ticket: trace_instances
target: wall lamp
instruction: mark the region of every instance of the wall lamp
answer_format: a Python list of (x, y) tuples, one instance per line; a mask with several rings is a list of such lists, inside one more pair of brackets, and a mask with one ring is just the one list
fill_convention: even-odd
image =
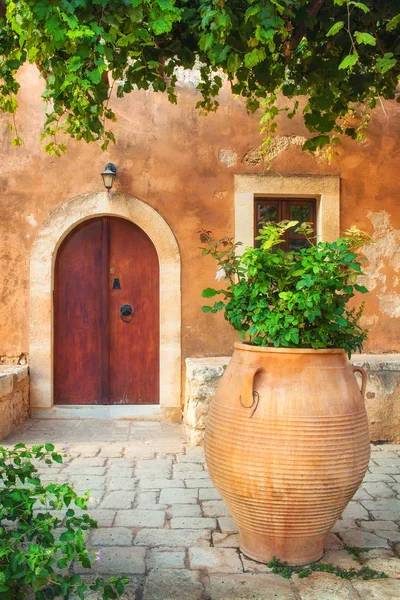
[(103, 172), (101, 172), (101, 175), (103, 179), (104, 186), (108, 191), (112, 188), (117, 171), (115, 166), (114, 164), (110, 162), (111, 163), (107, 163)]

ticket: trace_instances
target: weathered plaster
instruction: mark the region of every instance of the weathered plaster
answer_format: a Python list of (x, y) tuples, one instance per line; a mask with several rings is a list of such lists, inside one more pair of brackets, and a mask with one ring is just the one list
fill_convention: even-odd
[(249, 166), (253, 166), (262, 165), (275, 159), (291, 145), (299, 147), (303, 146), (307, 138), (303, 136), (286, 136), (276, 135), (266, 149), (262, 144), (246, 153), (242, 160), (243, 164)]
[(170, 414), (178, 412), (173, 410), (180, 407), (181, 361), (181, 304), (180, 259), (179, 250), (175, 237), (165, 220), (152, 208), (142, 201), (127, 194), (102, 192), (84, 194), (71, 200), (54, 211), (46, 220), (38, 232), (33, 246), (31, 258), (31, 285), (30, 354), (31, 376), (31, 407), (36, 408), (50, 408), (53, 404), (53, 309), (52, 305), (53, 273), (56, 254), (60, 245), (69, 232), (81, 222), (95, 216), (108, 215), (121, 217), (131, 221), (143, 229), (153, 242), (158, 254), (160, 267), (160, 406)]

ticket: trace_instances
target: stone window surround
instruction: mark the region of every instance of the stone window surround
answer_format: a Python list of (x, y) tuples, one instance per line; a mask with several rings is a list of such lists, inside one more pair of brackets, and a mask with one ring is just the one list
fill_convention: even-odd
[(112, 193), (103, 192), (81, 194), (54, 210), (40, 227), (33, 245), (30, 268), (30, 365), (31, 385), (30, 389), (31, 407), (35, 409), (51, 409), (53, 405), (53, 303), (54, 267), (57, 250), (69, 232), (80, 223), (93, 217), (106, 216), (117, 216), (131, 221), (144, 230), (153, 242), (159, 258), (160, 272), (160, 412), (165, 417), (172, 420), (179, 419), (181, 412), (181, 268), (179, 248), (175, 236), (167, 223), (156, 210), (144, 202), (128, 194), (116, 192)]
[(303, 197), (317, 198), (317, 236), (319, 241), (334, 241), (340, 234), (340, 177), (332, 175), (272, 175), (250, 174), (235, 174), (235, 239), (242, 242), (244, 246), (238, 249), (243, 251), (245, 246), (253, 246), (254, 234), (254, 198), (258, 196), (275, 197)]

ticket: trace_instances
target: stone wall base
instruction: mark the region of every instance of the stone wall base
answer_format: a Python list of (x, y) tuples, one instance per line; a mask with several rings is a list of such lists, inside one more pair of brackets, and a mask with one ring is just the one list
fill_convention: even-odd
[[(364, 367), (367, 371), (368, 377), (366, 396), (366, 405), (369, 421), (371, 441), (400, 442), (400, 354), (376, 355), (358, 354), (353, 356), (351, 362), (355, 365)], [(219, 382), (231, 357), (210, 357), (206, 358), (186, 358), (186, 385), (184, 415), (183, 419), (189, 443), (193, 445), (201, 445), (203, 441), (205, 426), (210, 403), (214, 396)]]
[(0, 365), (0, 440), (6, 437), (16, 427), (22, 423), (29, 415), (29, 379), (27, 366), (5, 365)]

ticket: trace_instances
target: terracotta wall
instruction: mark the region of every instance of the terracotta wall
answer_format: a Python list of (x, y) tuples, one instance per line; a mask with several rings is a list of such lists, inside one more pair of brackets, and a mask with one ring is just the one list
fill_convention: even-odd
[[(197, 231), (203, 227), (211, 229), (216, 236), (233, 235), (234, 173), (261, 173), (265, 166), (249, 164), (248, 155), (260, 142), (258, 119), (248, 116), (241, 101), (232, 97), (227, 89), (222, 93), (220, 112), (201, 118), (194, 109), (198, 93), (191, 84), (180, 87), (178, 106), (171, 106), (163, 95), (136, 91), (124, 99), (112, 102), (118, 121), (113, 127), (118, 143), (103, 154), (100, 145), (70, 142), (67, 154), (60, 158), (47, 156), (41, 148), (39, 138), (44, 112), (40, 97), (42, 86), (35, 68), (27, 66), (20, 75), (24, 84), (18, 98), (20, 106), (16, 119), (24, 145), (16, 149), (10, 145), (10, 134), (6, 127), (8, 116), (0, 116), (1, 211), (0, 250), (0, 355), (3, 361), (17, 361), (21, 355), (29, 352), (29, 260), (32, 244), (39, 227), (54, 209), (77, 195), (103, 189), (99, 173), (110, 159), (119, 169), (115, 189), (134, 195), (156, 208), (170, 225), (179, 243), (182, 258), (183, 356), (229, 355), (235, 335), (220, 316), (214, 317), (202, 312), (201, 289), (213, 283), (216, 267), (211, 259), (200, 257)], [(346, 140), (332, 164), (306, 154), (288, 138), (279, 138), (272, 166), (274, 172), (285, 174), (335, 174), (341, 177), (341, 228), (345, 229), (353, 224), (371, 233), (375, 243), (368, 250), (367, 279), (371, 292), (366, 302), (365, 322), (370, 328), (370, 338), (365, 348), (368, 353), (400, 352), (400, 249), (400, 193), (398, 186), (400, 167), (400, 106), (392, 101), (376, 109), (367, 141), (359, 144)], [(282, 118), (280, 136), (306, 135), (301, 122)]]

